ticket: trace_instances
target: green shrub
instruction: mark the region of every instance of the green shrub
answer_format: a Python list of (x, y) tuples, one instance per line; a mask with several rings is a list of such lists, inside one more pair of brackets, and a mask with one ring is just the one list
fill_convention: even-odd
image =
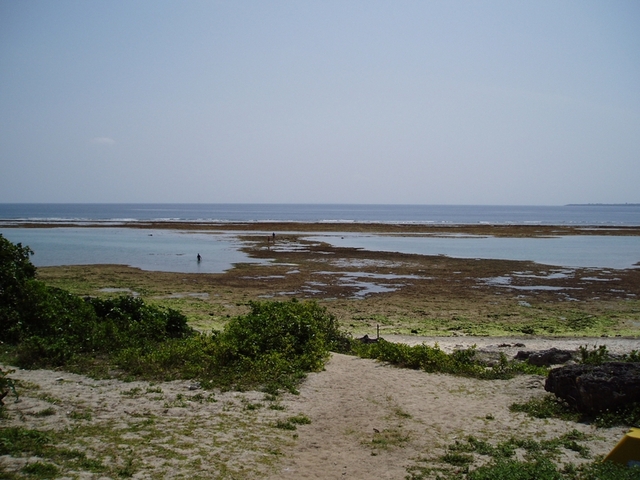
[(330, 351), (342, 350), (349, 343), (349, 339), (338, 327), (336, 318), (315, 302), (299, 302), (294, 299), (288, 302), (250, 302), (251, 310), (248, 314), (231, 319), (222, 332), (217, 335), (211, 353), (213, 357), (205, 373), (210, 380), (236, 386), (242, 385), (249, 386), (261, 385), (268, 391), (274, 393), (281, 387), (294, 392), (295, 387), (307, 372), (322, 370)]
[(330, 351), (349, 344), (349, 338), (339, 330), (335, 318), (314, 302), (298, 302), (294, 300), (288, 302), (251, 302), (251, 311), (246, 315), (231, 319), (223, 331), (189, 336), (185, 338), (170, 338), (149, 348), (142, 345), (125, 348), (113, 355), (114, 362), (118, 367), (132, 375), (153, 379), (190, 378), (199, 379), (203, 386), (242, 389), (260, 387), (275, 395), (281, 388), (294, 392), (297, 385), (307, 372), (321, 370)]
[(20, 333), (21, 340), (16, 351), (18, 364), (24, 367), (69, 366), (83, 363), (82, 357), (93, 357), (101, 355), (118, 355), (122, 350), (136, 348), (142, 351), (150, 351), (164, 341), (176, 338), (184, 338), (192, 334), (192, 329), (187, 324), (185, 316), (174, 310), (161, 308), (146, 304), (140, 299), (126, 296), (107, 300), (86, 300), (62, 290), (40, 285), (40, 302), (34, 305), (23, 321)]
[(173, 309), (166, 309), (146, 304), (142, 299), (130, 296), (121, 296), (113, 299), (91, 299), (90, 304), (94, 309), (97, 316), (97, 326), (104, 343), (102, 347), (106, 349), (118, 349), (139, 346), (151, 346), (155, 343), (174, 338), (185, 338), (195, 333), (187, 324), (187, 320), (185, 316)]
[(580, 362), (584, 364), (600, 365), (605, 362), (610, 360), (610, 356), (607, 347), (604, 345), (600, 345), (602, 346), (592, 348), (591, 350), (586, 346), (579, 346), (580, 357), (581, 356)]
[(29, 292), (26, 287), (35, 280), (36, 269), (30, 261), (30, 255), (34, 253), (27, 246), (23, 247), (20, 243), (14, 244), (0, 234), (0, 326), (0, 341), (16, 341), (23, 309), (30, 304)]
[(309, 371), (320, 370), (330, 350), (339, 350), (346, 341), (345, 335), (340, 332), (335, 317), (315, 302), (299, 302), (295, 300), (287, 302), (250, 302), (251, 311), (246, 315), (232, 319), (225, 327), (219, 338), (222, 348), (220, 362), (224, 364), (248, 358), (253, 359), (270, 356), (275, 352), (279, 353), (277, 357), (270, 359), (277, 364), (280, 358), (295, 363), (296, 367)]
[(352, 351), (360, 357), (376, 359), (404, 368), (418, 369), (433, 373), (445, 373), (487, 379), (505, 379), (510, 378), (519, 373), (546, 374), (547, 370), (541, 367), (536, 367), (524, 362), (508, 361), (506, 356), (502, 355), (499, 362), (492, 367), (488, 367), (475, 358), (475, 348), (460, 350), (448, 354), (437, 346), (431, 347), (424, 344), (412, 346), (393, 343), (381, 339), (374, 343), (366, 343), (353, 342)]
[(16, 351), (18, 363), (24, 367), (69, 365), (78, 362), (78, 357), (113, 353), (127, 348), (152, 349), (159, 343), (170, 339), (185, 338), (193, 334), (184, 315), (172, 309), (164, 309), (146, 304), (140, 299), (127, 296), (107, 300), (95, 299), (86, 300), (61, 289), (49, 287), (36, 279), (36, 270), (29, 260), (32, 250), (19, 244), (13, 244), (0, 235), (0, 326), (0, 340), (18, 346)]

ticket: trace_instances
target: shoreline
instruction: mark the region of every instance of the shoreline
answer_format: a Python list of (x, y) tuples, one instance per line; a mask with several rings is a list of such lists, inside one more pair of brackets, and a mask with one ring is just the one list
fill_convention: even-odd
[(0, 228), (126, 228), (194, 231), (254, 232), (285, 232), (289, 234), (326, 232), (365, 233), (422, 235), (451, 235), (462, 234), (482, 236), (511, 237), (543, 237), (554, 236), (589, 235), (640, 236), (640, 226), (564, 225), (477, 224), (453, 224), (358, 222), (299, 222), (295, 221), (217, 222), (167, 221), (125, 221), (121, 222), (107, 221), (90, 221), (84, 222), (62, 221), (58, 222), (46, 221), (41, 222), (0, 220)]

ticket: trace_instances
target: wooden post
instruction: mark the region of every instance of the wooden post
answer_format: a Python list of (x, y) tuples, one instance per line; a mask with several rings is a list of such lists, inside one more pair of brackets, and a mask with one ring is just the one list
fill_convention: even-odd
[(377, 339), (381, 338), (380, 337), (379, 332), (379, 324), (377, 324)]

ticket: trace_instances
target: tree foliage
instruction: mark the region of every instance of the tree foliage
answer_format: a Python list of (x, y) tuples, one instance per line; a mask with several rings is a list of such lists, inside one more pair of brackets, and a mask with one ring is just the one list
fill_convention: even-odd
[(15, 340), (15, 329), (23, 315), (23, 311), (31, 304), (32, 285), (35, 279), (36, 269), (30, 261), (30, 257), (33, 253), (29, 247), (23, 247), (21, 243), (13, 244), (0, 233), (0, 326), (0, 341)]

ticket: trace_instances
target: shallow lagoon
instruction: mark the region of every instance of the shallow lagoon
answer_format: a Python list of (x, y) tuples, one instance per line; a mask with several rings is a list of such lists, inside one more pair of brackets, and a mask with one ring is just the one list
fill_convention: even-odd
[[(240, 250), (241, 244), (235, 235), (216, 233), (184, 232), (165, 230), (146, 230), (131, 228), (12, 228), (0, 230), (5, 237), (15, 243), (19, 242), (30, 247), (35, 253), (30, 260), (38, 267), (65, 265), (108, 264), (121, 264), (152, 271), (159, 271), (193, 273), (220, 273), (229, 269), (236, 263), (263, 263), (258, 260), (252, 259)], [(198, 252), (202, 257), (202, 262), (197, 261)]]
[(543, 264), (565, 267), (587, 267), (621, 269), (630, 268), (640, 261), (640, 236), (566, 236), (547, 238), (518, 238), (459, 236), (409, 236), (346, 234), (315, 236), (308, 239), (325, 242), (341, 247), (362, 248), (366, 250), (394, 252), (425, 255), (443, 255), (459, 258), (501, 259), (510, 260), (528, 260)]
[[(145, 230), (133, 228), (79, 228), (5, 228), (0, 231), (9, 240), (27, 245), (36, 252), (31, 261), (37, 266), (100, 264), (122, 264), (153, 271), (196, 273), (222, 273), (237, 263), (263, 263), (265, 261), (253, 259), (240, 250), (242, 244), (233, 232), (223, 233), (163, 230)], [(419, 236), (371, 235), (347, 233), (319, 235), (315, 233), (304, 238), (314, 241), (323, 241), (336, 246), (425, 255), (444, 255), (461, 258), (528, 260), (543, 264), (565, 267), (587, 267), (621, 269), (630, 268), (640, 261), (640, 236), (568, 236), (548, 238), (510, 238), (459, 236), (439, 237)], [(200, 252), (203, 261), (198, 263), (195, 256)]]

